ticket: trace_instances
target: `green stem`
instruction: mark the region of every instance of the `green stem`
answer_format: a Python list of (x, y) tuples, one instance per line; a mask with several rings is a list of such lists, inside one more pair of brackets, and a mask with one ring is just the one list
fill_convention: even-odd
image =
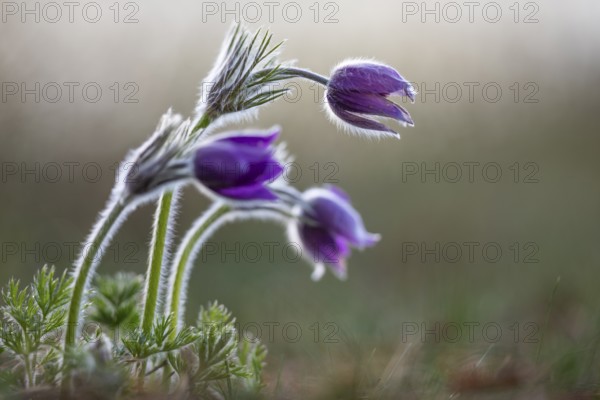
[[(65, 342), (65, 357), (67, 357), (69, 352), (75, 345), (77, 333), (77, 326), (80, 316), (81, 308), (85, 292), (91, 279), (91, 272), (93, 268), (99, 260), (102, 254), (102, 248), (109, 239), (112, 231), (117, 228), (117, 222), (128, 208), (128, 202), (122, 202), (117, 199), (109, 204), (106, 212), (103, 212), (101, 218), (96, 225), (89, 242), (90, 246), (83, 254), (75, 270), (76, 276), (70, 301), (67, 318)], [(68, 387), (69, 381), (69, 377), (66, 373), (62, 383), (64, 391)]]
[(139, 370), (138, 377), (138, 393), (142, 393), (144, 386), (144, 380), (146, 372), (147, 364), (145, 360), (138, 365)]
[[(143, 332), (148, 333), (151, 331), (159, 294), (162, 263), (164, 256), (164, 251), (168, 230), (168, 225), (171, 215), (171, 208), (174, 202), (172, 193), (168, 192), (163, 194), (157, 206), (156, 217), (157, 220), (154, 228), (150, 262), (148, 269), (146, 297), (142, 326)], [(209, 126), (212, 120), (208, 114), (204, 113), (192, 129), (191, 133), (199, 135), (197, 132), (204, 129)], [(168, 375), (170, 370), (166, 364), (163, 374), (163, 382), (168, 388)], [(141, 385), (143, 383), (143, 378), (142, 374), (147, 366), (144, 361), (143, 370), (140, 374)], [(193, 134), (190, 138), (194, 138)]]
[(92, 267), (99, 259), (97, 259), (101, 253), (102, 248), (112, 229), (115, 224), (128, 206), (120, 201), (116, 201), (111, 204), (110, 208), (98, 225), (98, 228), (91, 239), (89, 248), (84, 253), (76, 271), (77, 275), (74, 284), (69, 308), (65, 342), (65, 349), (75, 346), (76, 328), (79, 319), (84, 292), (91, 278), (90, 271)]
[(27, 389), (31, 386), (33, 385), (32, 379), (33, 380), (32, 376), (30, 358), (30, 354), (25, 354), (24, 357), (24, 367), (25, 371), (24, 380), (24, 385), (25, 389)]
[(176, 196), (171, 190), (163, 194), (159, 200), (155, 216), (155, 221), (146, 280), (144, 307), (142, 326), (142, 330), (144, 334), (150, 334), (151, 332), (157, 307), (161, 281), (161, 272), (165, 256), (165, 250), (170, 222), (172, 214), (171, 210), (177, 200)]
[(182, 316), (182, 295), (186, 290), (187, 278), (193, 264), (193, 258), (196, 249), (204, 235), (214, 225), (231, 210), (230, 206), (223, 204), (216, 204), (197, 220), (192, 228), (186, 235), (179, 249), (172, 265), (171, 278), (170, 282), (169, 311), (172, 315), (171, 326), (172, 327), (171, 338), (176, 336), (178, 327)]
[[(173, 214), (172, 209), (175, 205), (177, 201), (177, 194), (172, 191), (164, 192), (158, 202), (155, 216), (155, 220), (149, 257), (149, 261), (146, 279), (146, 285), (144, 293), (144, 306), (143, 317), (141, 326), (144, 334), (150, 335), (152, 330), (157, 307), (161, 283), (162, 268), (165, 260), (165, 249), (168, 245), (167, 241), (170, 221)], [(146, 366), (146, 361), (143, 361), (140, 366), (138, 380), (139, 390), (143, 390)]]

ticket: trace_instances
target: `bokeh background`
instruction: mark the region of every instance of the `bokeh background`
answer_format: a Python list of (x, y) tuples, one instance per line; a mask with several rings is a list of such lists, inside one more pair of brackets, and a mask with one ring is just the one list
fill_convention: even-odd
[[(600, 326), (599, 167), (600, 3), (590, 0), (478, 3), (469, 22), (468, 6), (458, 1), (462, 16), (456, 23), (456, 7), (448, 2), (348, 1), (277, 3), (271, 17), (266, 3), (175, 1), (118, 2), (118, 23), (110, 4), (99, 3), (103, 14), (97, 23), (87, 22), (76, 7), (72, 24), (63, 5), (61, 19), (53, 24), (54, 12), (40, 3), (40, 22), (31, 15), (11, 14), (4, 7), (0, 33), (0, 73), (3, 97), (0, 106), (0, 203), (1, 283), (13, 275), (26, 281), (48, 260), (60, 269), (71, 268), (74, 243), (85, 238), (114, 181), (114, 165), (152, 132), (161, 114), (169, 107), (187, 116), (193, 112), (200, 81), (211, 67), (227, 28), (238, 18), (251, 28), (270, 27), (278, 40), (287, 39), (282, 59), (296, 59), (298, 65), (325, 74), (337, 63), (349, 57), (373, 58), (388, 63), (417, 85), (421, 92), (415, 104), (405, 104), (417, 126), (401, 130), (402, 140), (372, 140), (345, 135), (328, 121), (313, 86), (302, 82), (287, 99), (265, 107), (251, 127), (281, 126), (296, 163), (288, 178), (300, 188), (334, 182), (347, 190), (370, 231), (381, 233), (383, 240), (374, 248), (354, 253), (349, 263), (349, 280), (341, 283), (329, 274), (320, 283), (311, 282), (309, 264), (282, 250), (287, 242), (282, 227), (264, 222), (231, 223), (214, 235), (212, 253), (201, 256), (190, 282), (187, 316), (192, 322), (200, 306), (216, 298), (232, 310), (246, 334), (258, 334), (269, 347), (268, 391), (283, 399), (319, 393), (325, 398), (355, 398), (360, 393), (395, 391), (446, 395), (484, 377), (456, 374), (476, 362), (484, 362), (493, 384), (528, 381), (529, 394), (586, 392), (593, 387), (599, 373), (596, 351)], [(98, 272), (144, 271), (153, 210), (149, 204), (136, 212), (120, 232)], [(188, 189), (176, 228), (178, 238), (209, 203), (194, 190)], [(499, 340), (482, 330), (486, 322), (502, 328)], [(452, 343), (448, 323), (462, 326), (460, 341)], [(22, 84), (33, 90), (39, 81), (39, 103), (31, 93), (22, 98)], [(103, 90), (96, 103), (94, 89), (81, 93), (86, 83)], [(470, 341), (465, 323), (479, 323)], [(466, 242), (476, 242), (473, 258), (468, 257)], [(62, 97), (54, 103), (55, 89), (54, 81), (62, 88)], [(77, 82), (70, 102), (66, 82)], [(491, 23), (498, 8), (503, 12), (499, 22)], [(420, 174), (436, 167), (440, 176)], [(476, 162), (471, 180), (467, 164)], [(464, 252), (455, 258), (456, 243)], [(503, 255), (493, 261), (496, 247)], [(422, 335), (424, 327), (437, 333)], [(423, 13), (438, 8), (439, 15)], [(455, 179), (457, 164), (463, 174)], [(491, 242), (490, 254), (481, 252)], [(275, 241), (273, 258), (268, 248)], [(297, 342), (296, 327), (303, 329)]]

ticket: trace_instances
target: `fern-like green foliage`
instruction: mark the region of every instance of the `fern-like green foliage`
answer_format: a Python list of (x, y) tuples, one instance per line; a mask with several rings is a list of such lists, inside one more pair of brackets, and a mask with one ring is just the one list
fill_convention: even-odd
[(201, 308), (197, 324), (199, 336), (195, 342), (179, 353), (170, 355), (169, 361), (174, 370), (182, 377), (192, 385), (191, 390), (201, 398), (238, 398), (242, 395), (255, 393), (263, 387), (261, 376), (267, 349), (259, 344), (239, 339), (239, 333), (235, 326), (235, 320), (230, 313), (224, 306), (214, 302), (205, 308)]
[(7, 353), (3, 357), (12, 357), (14, 364), (10, 370), (11, 376), (4, 376), (3, 380), (27, 387), (43, 384), (54, 384), (60, 371), (59, 360), (62, 329), (64, 325), (66, 316), (66, 306), (70, 298), (72, 279), (64, 273), (60, 276), (55, 273), (54, 267), (49, 268), (45, 265), (35, 276), (31, 284), (22, 288), (18, 281), (11, 279), (6, 288), (2, 289), (1, 296), (4, 303), (0, 309), (3, 327), (0, 332), (0, 348)]
[(143, 286), (143, 277), (130, 273), (119, 272), (113, 276), (99, 276), (96, 278), (94, 291), (90, 299), (91, 307), (88, 318), (90, 320), (96, 322), (113, 331), (125, 327), (135, 326), (139, 323), (140, 314), (138, 308), (139, 303)]
[[(12, 394), (11, 390), (33, 389), (41, 385), (51, 388), (56, 386), (61, 375), (68, 371), (74, 378), (74, 385), (80, 393), (102, 393), (111, 398), (118, 393), (135, 393), (145, 382), (158, 389), (165, 378), (173, 384), (172, 388), (182, 389), (199, 398), (226, 399), (254, 398), (263, 385), (261, 377), (267, 350), (261, 344), (240, 339), (233, 316), (224, 306), (214, 302), (201, 309), (196, 326), (184, 326), (175, 333), (172, 327), (172, 315), (159, 316), (154, 323), (150, 334), (145, 334), (139, 327), (139, 304), (143, 282), (140, 276), (121, 272), (109, 277), (97, 277), (92, 288), (85, 325), (96, 327), (95, 333), (85, 328), (84, 339), (63, 366), (62, 340), (68, 302), (71, 294), (72, 279), (64, 273), (58, 276), (54, 268), (42, 267), (35, 276), (32, 283), (23, 287), (17, 280), (11, 280), (1, 292), (3, 304), (0, 308), (0, 315), (3, 326), (0, 332), (0, 396)], [(107, 331), (123, 330), (123, 334), (110, 336)]]
[(249, 373), (248, 376), (244, 378), (243, 382), (245, 386), (245, 389), (251, 393), (257, 393), (261, 391), (265, 385), (262, 379), (262, 372), (266, 363), (267, 349), (265, 345), (257, 341), (251, 342), (248, 340), (243, 340), (240, 344), (239, 353), (240, 363), (246, 367)]
[(227, 309), (222, 305), (215, 303), (210, 304), (208, 308), (202, 308), (199, 314), (198, 322), (198, 326), (202, 334), (200, 338), (193, 346), (194, 354), (197, 356), (198, 364), (194, 374), (194, 381), (201, 382), (224, 379), (231, 375), (238, 376), (246, 376), (246, 371), (237, 358), (237, 348), (239, 343), (238, 336), (235, 326), (235, 320)]
[(132, 332), (122, 341), (125, 348), (133, 360), (140, 361), (157, 354), (178, 350), (194, 342), (199, 337), (199, 333), (195, 328), (189, 327), (185, 327), (178, 332), (173, 339), (171, 337), (172, 333), (171, 323), (172, 315), (160, 317), (154, 324), (151, 335), (145, 335), (140, 327)]

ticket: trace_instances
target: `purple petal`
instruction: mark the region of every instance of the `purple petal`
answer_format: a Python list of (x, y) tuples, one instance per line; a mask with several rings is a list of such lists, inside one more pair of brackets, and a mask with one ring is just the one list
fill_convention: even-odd
[(260, 146), (261, 147), (266, 147), (273, 143), (276, 140), (280, 133), (279, 127), (273, 127), (268, 131), (263, 133), (253, 134), (247, 134), (232, 136), (225, 137), (221, 139), (218, 139), (218, 141), (222, 141), (254, 147)]
[(357, 128), (375, 131), (387, 132), (395, 135), (399, 135), (398, 133), (385, 125), (375, 120), (357, 115), (349, 112), (343, 109), (337, 105), (329, 103), (329, 107), (333, 114), (337, 116), (341, 120), (346, 123)]
[(337, 275), (345, 269), (345, 259), (350, 255), (350, 250), (344, 239), (331, 233), (325, 229), (304, 224), (299, 227), (299, 235), (301, 239), (303, 247), (311, 258), (315, 264), (320, 263), (326, 264), (335, 270)]
[(346, 260), (350, 255), (351, 251), (346, 241), (342, 237), (336, 236), (335, 241), (339, 256), (336, 262), (326, 264), (337, 278), (343, 280), (347, 279), (347, 267)]
[(230, 198), (238, 200), (276, 200), (277, 196), (264, 186), (260, 184), (255, 185), (224, 188), (216, 189), (215, 192), (224, 197)]
[(337, 186), (329, 184), (325, 186), (325, 188), (336, 195), (341, 199), (347, 201), (349, 204), (351, 200), (347, 192)]
[(262, 162), (253, 163), (249, 165), (249, 169), (247, 173), (244, 177), (243, 182), (247, 183), (250, 182), (266, 182), (271, 183), (283, 173), (284, 167), (280, 164), (275, 159), (271, 158)]
[(368, 94), (330, 89), (327, 93), (327, 100), (331, 107), (334, 105), (349, 112), (370, 115), (375, 115), (385, 117), (392, 118), (410, 125), (415, 125), (408, 112), (402, 107), (387, 99), (383, 96), (378, 94)]
[(361, 216), (351, 205), (347, 199), (339, 197), (336, 193), (326, 189), (313, 189), (305, 193), (305, 198), (311, 209), (306, 211), (309, 218), (313, 219), (324, 228), (337, 234), (343, 237), (349, 242), (355, 246), (362, 248), (371, 246), (379, 240), (379, 236), (368, 232), (364, 226)]
[(196, 150), (194, 161), (194, 170), (196, 178), (207, 188), (224, 197), (242, 200), (275, 200), (276, 196), (267, 189), (265, 185), (280, 176), (283, 171), (283, 166), (274, 158), (273, 149), (269, 144), (277, 137), (278, 131), (263, 135), (230, 136), (207, 142)]
[(223, 187), (253, 183), (260, 181), (272, 180), (281, 174), (283, 168), (273, 157), (272, 152), (269, 148), (253, 147), (224, 142), (214, 142), (202, 147), (197, 150), (194, 164), (196, 177), (208, 187)]
[(375, 63), (363, 62), (357, 62), (350, 64), (341, 66), (334, 70), (330, 80), (329, 86), (336, 89), (386, 95), (393, 94), (399, 94), (409, 97), (413, 102), (416, 92), (411, 84), (394, 69), (389, 66)]

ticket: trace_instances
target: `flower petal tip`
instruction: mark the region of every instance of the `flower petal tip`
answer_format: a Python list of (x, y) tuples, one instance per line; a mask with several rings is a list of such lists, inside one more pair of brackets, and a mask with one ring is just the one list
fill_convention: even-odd
[(266, 130), (266, 132), (265, 136), (270, 138), (274, 138), (270, 142), (274, 141), (280, 136), (282, 129), (280, 125), (275, 125)]
[(366, 240), (367, 246), (372, 246), (379, 242), (381, 239), (383, 237), (379, 234), (377, 234), (369, 233)]
[(311, 279), (316, 282), (321, 280), (326, 271), (325, 267), (322, 263), (318, 263), (314, 265), (313, 271), (311, 275)]

